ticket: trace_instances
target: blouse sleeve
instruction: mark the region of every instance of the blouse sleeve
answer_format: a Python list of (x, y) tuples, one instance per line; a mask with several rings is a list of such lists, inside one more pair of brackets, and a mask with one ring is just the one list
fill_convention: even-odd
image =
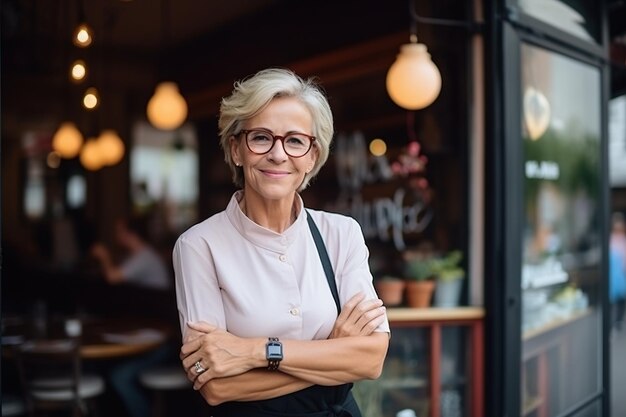
[(199, 248), (196, 242), (187, 239), (183, 236), (178, 239), (173, 250), (173, 264), (175, 275), (176, 295), (181, 331), (184, 340), (187, 328), (186, 324), (190, 322), (203, 321), (221, 328), (226, 328), (224, 311), (220, 289), (215, 270), (213, 259), (208, 247)]
[[(346, 303), (352, 296), (361, 291), (366, 294), (366, 299), (374, 299), (378, 297), (373, 285), (373, 278), (369, 266), (369, 250), (367, 246), (359, 224), (355, 220), (350, 219), (348, 239), (342, 239), (341, 243), (342, 249), (347, 251), (344, 257), (342, 257), (345, 261), (339, 271), (339, 275), (338, 280), (340, 300), (342, 304)], [(388, 319), (375, 330), (378, 332), (390, 332)]]

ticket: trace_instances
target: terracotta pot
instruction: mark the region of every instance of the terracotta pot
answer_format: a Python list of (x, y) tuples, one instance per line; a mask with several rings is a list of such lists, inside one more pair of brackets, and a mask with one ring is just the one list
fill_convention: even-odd
[(405, 281), (398, 279), (383, 279), (375, 281), (374, 285), (378, 295), (380, 299), (382, 299), (385, 306), (396, 306), (401, 304), (402, 302), (405, 285)]
[(435, 287), (435, 281), (429, 280), (425, 280), (423, 281), (408, 281), (406, 286), (407, 292), (407, 302), (409, 307), (420, 308), (429, 307)]

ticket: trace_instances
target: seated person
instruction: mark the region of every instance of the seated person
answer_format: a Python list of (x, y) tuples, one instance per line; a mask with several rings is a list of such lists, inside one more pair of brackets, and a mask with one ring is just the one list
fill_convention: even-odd
[[(177, 318), (175, 309), (163, 308), (163, 305), (174, 305), (174, 301), (169, 299), (173, 294), (171, 273), (164, 260), (148, 241), (146, 224), (143, 218), (130, 217), (132, 218), (118, 220), (115, 225), (115, 240), (128, 254), (120, 263), (116, 263), (107, 247), (99, 242), (92, 246), (91, 253), (100, 263), (104, 277), (108, 283), (116, 286), (116, 290), (108, 295), (99, 298), (108, 299), (115, 298), (116, 302), (115, 309), (106, 315), (114, 314), (130, 318), (159, 318), (163, 323), (174, 322)], [(160, 347), (152, 351), (117, 361), (107, 367), (108, 378), (114, 390), (120, 396), (129, 417), (149, 417), (151, 412), (148, 394), (139, 382), (139, 375), (143, 371), (177, 359), (176, 345), (169, 340)], [(129, 284), (122, 287), (118, 284)]]
[(161, 290), (168, 290), (171, 286), (170, 273), (163, 260), (154, 248), (148, 243), (145, 222), (141, 218), (131, 217), (132, 218), (117, 220), (115, 227), (115, 235), (117, 243), (129, 254), (125, 260), (117, 265), (114, 261), (107, 247), (100, 243), (95, 243), (91, 249), (91, 254), (100, 262), (105, 277), (108, 283), (113, 284), (126, 283), (142, 287)]

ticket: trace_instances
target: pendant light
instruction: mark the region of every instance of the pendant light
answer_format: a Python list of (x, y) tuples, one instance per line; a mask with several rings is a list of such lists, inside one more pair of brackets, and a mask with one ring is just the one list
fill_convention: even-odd
[[(187, 117), (188, 109), (187, 104), (183, 96), (180, 94), (178, 86), (175, 82), (169, 80), (160, 83), (156, 86), (154, 94), (148, 103), (146, 111), (147, 117), (150, 123), (158, 129), (167, 130), (172, 130), (177, 128), (183, 124)], [(168, 45), (169, 28), (168, 23), (169, 10), (166, 9), (168, 5), (166, 0), (161, 1), (161, 19), (163, 38), (162, 45)]]
[(83, 0), (77, 0), (78, 20), (78, 24), (75, 28), (72, 35), (72, 41), (74, 45), (80, 48), (87, 48), (92, 44), (93, 40), (93, 30), (86, 22)]
[(72, 64), (70, 70), (70, 80), (75, 83), (80, 83), (86, 78), (87, 74), (87, 64), (82, 59), (76, 59)]
[(418, 17), (413, 0), (409, 0), (409, 10), (411, 18), (410, 35), (410, 43), (402, 45), (395, 61), (389, 69), (386, 78), (386, 88), (391, 99), (399, 106), (408, 110), (416, 110), (424, 108), (433, 103), (440, 93), (441, 87), (441, 76), (438, 68), (432, 61), (425, 44), (418, 43), (417, 32), (417, 21)]
[(124, 156), (125, 148), (122, 140), (115, 130), (107, 129), (102, 131), (97, 141), (99, 156), (103, 165), (109, 166), (114, 165), (120, 162)]
[(391, 99), (399, 106), (408, 110), (416, 110), (424, 108), (433, 103), (440, 93), (441, 87), (441, 76), (437, 66), (433, 63), (425, 45), (417, 42), (417, 37), (412, 33), (409, 43), (401, 46), (399, 55), (388, 71), (386, 79), (386, 88)]
[(88, 170), (92, 171), (96, 171), (102, 168), (104, 164), (103, 159), (99, 150), (98, 142), (96, 138), (89, 138), (84, 145), (81, 150), (80, 155), (80, 161), (83, 166)]
[(433, 62), (425, 44), (418, 43), (417, 32), (417, 23), (465, 28), (471, 32), (479, 32), (484, 26), (484, 22), (464, 21), (434, 18), (429, 18), (418, 15), (415, 7), (414, 0), (409, 0), (409, 13), (411, 18), (410, 35), (410, 42), (401, 46), (396, 60), (389, 68), (386, 79), (386, 88), (391, 99), (402, 108), (409, 110), (416, 110), (424, 108), (433, 103), (439, 95), (442, 84), (442, 79), (438, 68)]
[(77, 156), (83, 143), (83, 137), (81, 133), (74, 123), (68, 121), (61, 124), (59, 128), (55, 133), (52, 140), (52, 149), (63, 158), (69, 159)]
[(88, 47), (93, 41), (93, 31), (90, 26), (83, 22), (75, 28), (73, 35), (72, 40), (75, 46), (82, 48)]
[(167, 81), (158, 84), (152, 97), (149, 101), (147, 107), (147, 117), (151, 124), (160, 129), (165, 130), (172, 130), (178, 128), (186, 120), (188, 109), (186, 101), (179, 92), (176, 82)]

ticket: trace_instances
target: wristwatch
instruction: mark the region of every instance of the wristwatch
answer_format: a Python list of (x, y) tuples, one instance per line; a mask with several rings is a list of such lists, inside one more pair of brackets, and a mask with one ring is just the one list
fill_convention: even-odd
[(282, 344), (277, 337), (269, 337), (266, 346), (266, 358), (268, 362), (268, 370), (274, 371), (278, 369), (280, 362), (283, 358), (283, 349)]

